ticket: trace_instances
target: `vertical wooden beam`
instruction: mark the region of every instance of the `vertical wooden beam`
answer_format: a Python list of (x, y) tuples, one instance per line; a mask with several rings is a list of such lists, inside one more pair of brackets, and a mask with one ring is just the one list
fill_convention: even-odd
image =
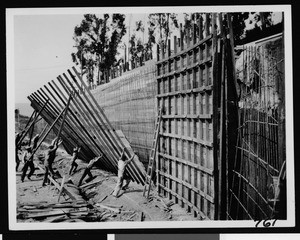
[(199, 40), (200, 42), (203, 38), (203, 19), (202, 15), (200, 15), (198, 23), (199, 33)]
[(206, 16), (205, 23), (205, 34), (206, 36), (204, 37), (208, 37), (210, 33), (210, 29), (209, 31), (210, 25), (210, 15), (211, 14), (207, 13), (204, 15)]
[(171, 41), (172, 40), (168, 39), (167, 50), (167, 56), (170, 57), (171, 53)]
[[(174, 54), (177, 54), (177, 36), (174, 36)], [(174, 61), (176, 61), (175, 58)], [(175, 64), (175, 63), (174, 62), (174, 64)]]
[(181, 52), (184, 48), (184, 38), (183, 31), (182, 28), (183, 30), (182, 23), (180, 23), (180, 24), (180, 44)]
[(196, 27), (196, 25), (197, 24), (193, 23), (193, 45), (195, 45), (197, 41)]

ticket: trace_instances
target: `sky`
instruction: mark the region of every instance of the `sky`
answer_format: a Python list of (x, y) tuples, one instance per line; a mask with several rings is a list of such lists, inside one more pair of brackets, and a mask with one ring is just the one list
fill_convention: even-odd
[[(75, 14), (43, 15), (18, 15), (14, 16), (14, 54), (15, 88), (15, 103), (29, 103), (27, 97), (45, 84), (58, 76), (74, 65), (71, 58), (71, 53), (75, 52), (73, 36), (75, 26), (80, 24), (84, 14)], [(135, 24), (136, 20), (147, 20), (146, 14), (127, 14), (125, 24), (131, 28), (127, 28), (127, 33), (123, 38), (124, 41), (128, 41), (128, 34), (134, 32)], [(147, 37), (147, 33), (145, 30), (145, 40)], [(137, 36), (142, 38), (142, 34)]]
[(82, 15), (23, 15), (23, 16), (14, 16), (14, 41), (15, 73), (15, 103), (29, 103), (28, 96), (46, 83), (50, 81), (69, 68), (73, 66), (71, 54), (75, 49), (73, 48), (74, 40), (72, 39), (74, 28), (82, 20)]
[[(73, 36), (74, 27), (79, 24), (83, 18), (83, 13), (79, 14), (61, 14), (57, 11), (60, 14), (38, 14), (35, 10), (34, 14), (17, 14), (13, 16), (13, 43), (14, 57), (13, 61), (14, 65), (15, 99), (15, 103), (30, 103), (27, 97), (48, 82), (54, 79), (59, 75), (74, 65), (71, 58), (71, 53), (75, 52)], [(127, 29), (127, 34), (123, 38), (124, 41), (128, 41), (128, 32), (133, 33), (136, 20), (147, 21), (147, 15), (140, 11), (139, 14), (127, 14), (125, 23), (131, 27)], [(179, 18), (183, 20), (183, 14)], [(147, 38), (147, 32), (145, 32), (145, 38)], [(86, 9), (86, 13), (90, 12)]]

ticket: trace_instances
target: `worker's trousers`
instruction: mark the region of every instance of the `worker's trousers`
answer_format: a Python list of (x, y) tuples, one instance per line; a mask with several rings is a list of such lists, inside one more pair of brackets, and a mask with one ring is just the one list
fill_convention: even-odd
[(21, 177), (21, 181), (23, 182), (26, 175), (26, 173), (28, 169), (28, 167), (30, 167), (30, 171), (27, 177), (28, 177), (29, 180), (30, 178), (33, 174), (35, 170), (34, 164), (33, 161), (26, 161), (23, 167), (23, 172)]
[(69, 170), (69, 175), (73, 174), (72, 173), (72, 170), (74, 174), (77, 169), (78, 165), (74, 160), (71, 164), (70, 171)]
[(86, 168), (84, 171), (84, 172), (80, 180), (79, 181), (78, 186), (80, 186), (81, 185), (83, 180), (86, 176), (87, 175), (89, 175), (89, 178), (87, 179), (91, 180), (93, 177), (92, 173), (91, 173), (89, 168)]
[[(116, 197), (118, 197), (119, 193), (121, 189), (126, 189), (128, 186), (130, 182), (130, 179), (126, 177), (125, 177), (121, 176), (123, 177), (118, 177), (117, 183), (115, 187), (114, 191), (112, 195)], [(125, 180), (125, 185), (123, 185), (123, 184)]]
[(18, 171), (19, 166), (20, 162), (19, 155), (18, 157), (18, 152), (16, 152), (16, 171)]
[(52, 167), (52, 163), (48, 163), (46, 162), (44, 166), (45, 168), (45, 172), (43, 181), (43, 185), (42, 183), (43, 187), (46, 183), (48, 179), (49, 171), (52, 175), (53, 177), (55, 174), (55, 172), (54, 172)]

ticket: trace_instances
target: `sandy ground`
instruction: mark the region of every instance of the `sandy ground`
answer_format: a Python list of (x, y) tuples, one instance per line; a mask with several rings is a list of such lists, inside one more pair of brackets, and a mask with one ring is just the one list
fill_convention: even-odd
[[(143, 195), (143, 186), (131, 181), (129, 188), (122, 192), (118, 199), (111, 195), (116, 183), (117, 179), (116, 175), (99, 169), (93, 168), (91, 172), (95, 178), (90, 183), (98, 183), (81, 189), (77, 187), (80, 178), (87, 163), (77, 159), (78, 166), (77, 171), (71, 176), (69, 176), (70, 162), (71, 157), (64, 150), (58, 150), (56, 158), (54, 162), (53, 168), (59, 171), (60, 175), (65, 177), (66, 181), (65, 185), (80, 201), (84, 201), (88, 204), (87, 215), (82, 216), (78, 215), (79, 221), (187, 221), (198, 220), (189, 213), (178, 205), (167, 199), (160, 198), (155, 191), (151, 191), (149, 201)], [(46, 218), (25, 218), (21, 215), (24, 214), (24, 206), (29, 205), (33, 208), (42, 204), (57, 204), (58, 200), (59, 190), (53, 185), (48, 185), (42, 188), (43, 172), (38, 168), (30, 180), (26, 177), (23, 184), (20, 179), (21, 175), (22, 163), (17, 174), (17, 217), (19, 222), (33, 222), (37, 221), (41, 222), (49, 220)], [(59, 202), (69, 202), (72, 200), (63, 192)], [(42, 161), (36, 158), (34, 162), (43, 165)], [(57, 177), (56, 180), (61, 185), (62, 178)], [(83, 181), (82, 186), (87, 183)], [(37, 155), (42, 154), (41, 150)]]

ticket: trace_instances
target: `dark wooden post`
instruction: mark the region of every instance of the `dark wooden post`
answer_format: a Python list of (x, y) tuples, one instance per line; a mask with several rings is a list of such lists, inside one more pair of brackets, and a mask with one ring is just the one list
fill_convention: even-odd
[(174, 54), (178, 53), (177, 52), (177, 36), (174, 36)]
[(35, 125), (36, 120), (39, 116), (46, 106), (49, 100), (47, 100), (47, 101), (44, 105), (36, 115), (32, 122), (28, 128), (25, 132), (23, 136), (21, 138), (17, 144), (18, 149), (19, 148), (26, 135), (30, 129), (33, 125), (34, 123)]

